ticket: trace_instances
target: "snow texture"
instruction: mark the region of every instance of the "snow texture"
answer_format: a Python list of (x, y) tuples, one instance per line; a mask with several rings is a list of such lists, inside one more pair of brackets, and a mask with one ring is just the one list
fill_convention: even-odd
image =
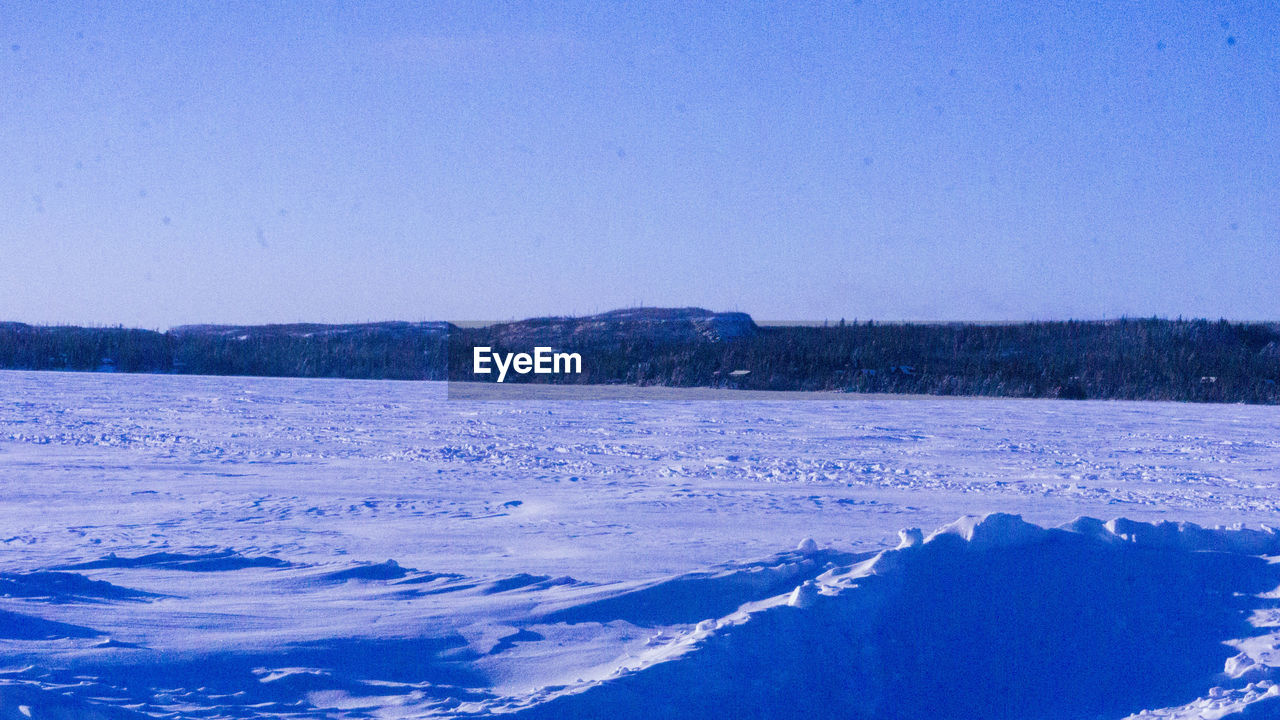
[(737, 718), (1209, 718), (1280, 717), (1280, 569), (1276, 503), (1280, 501), (1280, 413), (1266, 407), (867, 396), (793, 402), (699, 391), (652, 401), (449, 402), (439, 384), (3, 372), (0, 386), (0, 718), (318, 718), (322, 717)]

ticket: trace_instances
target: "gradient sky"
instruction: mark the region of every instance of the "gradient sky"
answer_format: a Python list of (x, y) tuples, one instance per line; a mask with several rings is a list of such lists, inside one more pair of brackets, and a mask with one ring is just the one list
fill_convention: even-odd
[(162, 327), (197, 322), (501, 319), (543, 314), (577, 314), (635, 305), (693, 305), (750, 312), (758, 319), (1036, 319), (1141, 315), (1280, 319), (1280, 4), (1273, 2), (945, 2), (532, 4), (496, 2), (422, 3), (55, 3), (6, 0), (0, 26), (0, 319)]

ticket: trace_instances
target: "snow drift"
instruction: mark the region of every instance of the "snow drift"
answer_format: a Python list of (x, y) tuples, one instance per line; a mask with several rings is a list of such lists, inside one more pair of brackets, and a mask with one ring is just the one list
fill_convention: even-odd
[(904, 545), (852, 566), (832, 568), (786, 594), (747, 604), (735, 613), (702, 622), (684, 637), (608, 680), (573, 689), (523, 711), (521, 716), (543, 718), (1073, 718), (1122, 717), (1141, 710), (1195, 705), (1228, 710), (1261, 709), (1279, 692), (1266, 681), (1271, 669), (1255, 673), (1252, 684), (1222, 689), (1224, 666), (1237, 652), (1225, 642), (1260, 634), (1248, 614), (1269, 603), (1257, 597), (1280, 584), (1280, 571), (1260, 555), (1280, 553), (1280, 541), (1271, 530), (1205, 530), (1195, 525), (1082, 519), (1059, 529), (1043, 529), (1009, 514), (955, 522), (920, 542), (918, 533), (904, 532)]

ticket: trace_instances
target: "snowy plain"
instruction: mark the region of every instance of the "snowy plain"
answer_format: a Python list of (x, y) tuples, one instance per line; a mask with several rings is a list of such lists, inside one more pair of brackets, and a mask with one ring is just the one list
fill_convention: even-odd
[(1280, 540), (1266, 525), (1280, 525), (1280, 408), (1252, 406), (851, 395), (780, 396), (706, 390), (637, 392), (624, 399), (464, 400), (437, 383), (4, 372), (0, 384), (0, 718), (604, 717), (1197, 718), (1280, 716), (1272, 666), (1280, 664)]

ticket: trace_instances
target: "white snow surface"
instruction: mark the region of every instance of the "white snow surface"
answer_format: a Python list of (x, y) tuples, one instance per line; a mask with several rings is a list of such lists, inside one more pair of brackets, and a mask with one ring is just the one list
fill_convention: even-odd
[(1254, 406), (839, 395), (786, 398), (729, 391), (638, 393), (629, 400), (450, 401), (437, 383), (0, 372), (0, 718), (534, 717), (539, 718), (1181, 718), (1280, 717), (1280, 540), (1268, 526), (1280, 525), (1280, 409)]

